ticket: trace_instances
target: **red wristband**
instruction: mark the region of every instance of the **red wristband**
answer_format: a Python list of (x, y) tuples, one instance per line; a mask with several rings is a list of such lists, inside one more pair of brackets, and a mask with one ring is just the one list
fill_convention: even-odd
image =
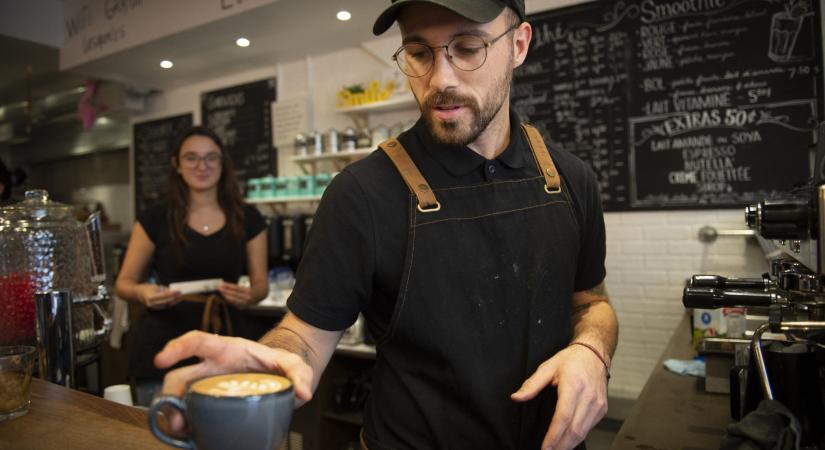
[(595, 347), (589, 344), (584, 342), (574, 341), (568, 345), (580, 345), (592, 351), (604, 365), (606, 372), (606, 376), (609, 381), (610, 375), (609, 367), (605, 359), (598, 351)]

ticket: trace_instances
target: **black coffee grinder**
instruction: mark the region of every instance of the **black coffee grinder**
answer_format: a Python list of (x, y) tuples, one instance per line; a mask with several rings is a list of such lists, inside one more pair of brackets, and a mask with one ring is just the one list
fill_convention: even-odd
[(771, 260), (770, 272), (757, 279), (728, 278), (712, 275), (697, 275), (692, 277), (683, 293), (684, 307), (710, 309), (726, 307), (745, 307), (749, 318), (764, 316), (763, 323), (747, 334), (750, 338), (750, 359), (747, 365), (734, 367), (731, 372), (731, 415), (737, 421), (756, 408), (763, 398), (778, 400), (793, 413), (799, 421), (802, 429), (801, 447), (825, 449), (825, 125), (819, 125), (816, 136), (815, 174), (807, 185), (794, 188), (786, 197), (762, 201), (745, 209), (747, 225), (754, 230), (763, 247), (775, 246), (777, 256)]

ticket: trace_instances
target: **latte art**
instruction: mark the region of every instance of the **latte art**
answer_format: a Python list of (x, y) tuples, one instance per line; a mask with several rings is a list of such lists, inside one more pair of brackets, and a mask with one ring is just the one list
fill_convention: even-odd
[(240, 397), (254, 395), (261, 395), (279, 392), (288, 388), (291, 384), (288, 379), (275, 375), (248, 373), (246, 374), (230, 374), (211, 377), (197, 381), (191, 387), (192, 392), (219, 397)]
[[(204, 450), (245, 449), (277, 449), (288, 432), (295, 404), (293, 385), (289, 379), (278, 375), (263, 373), (234, 373), (203, 378), (192, 383), (183, 398), (169, 395), (155, 399), (148, 411), (149, 425), (152, 432), (160, 441), (174, 447)], [(167, 406), (182, 412), (185, 424), (183, 435), (169, 436), (158, 420)]]

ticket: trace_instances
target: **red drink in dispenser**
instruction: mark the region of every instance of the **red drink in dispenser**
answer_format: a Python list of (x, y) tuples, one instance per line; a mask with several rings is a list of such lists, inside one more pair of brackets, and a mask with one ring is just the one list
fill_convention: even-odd
[(7, 275), (0, 275), (0, 345), (13, 345), (32, 344), (36, 342), (34, 291), (33, 280), (29, 272), (15, 272)]

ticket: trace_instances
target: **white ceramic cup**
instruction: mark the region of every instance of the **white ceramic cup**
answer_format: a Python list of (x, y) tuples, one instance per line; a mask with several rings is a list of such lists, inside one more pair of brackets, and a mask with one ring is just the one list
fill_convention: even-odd
[(129, 406), (133, 406), (131, 394), (130, 386), (126, 384), (110, 385), (104, 389), (104, 399)]

